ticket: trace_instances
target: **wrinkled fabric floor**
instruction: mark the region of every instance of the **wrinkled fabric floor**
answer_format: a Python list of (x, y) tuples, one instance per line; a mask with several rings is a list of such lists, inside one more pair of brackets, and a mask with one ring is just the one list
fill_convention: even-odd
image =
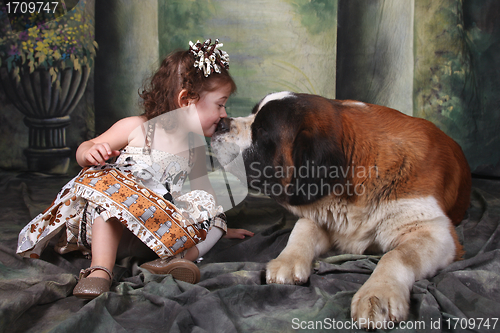
[[(246, 332), (265, 332), (312, 331), (365, 332), (361, 330), (344, 328), (350, 323), (350, 303), (353, 295), (367, 279), (379, 260), (376, 256), (337, 255), (332, 251), (314, 264), (314, 271), (307, 284), (299, 286), (265, 284), (265, 263), (278, 255), (285, 245), (296, 218), (268, 198), (250, 195), (239, 206), (228, 213), (229, 227), (250, 229), (256, 233), (254, 237), (243, 240), (222, 239), (205, 257), (199, 265), (202, 273), (201, 282), (195, 285), (178, 282), (168, 275), (154, 275), (139, 268), (140, 259), (128, 256), (114, 266), (115, 280), (111, 291), (92, 301), (83, 301), (71, 295), (79, 270), (89, 266), (89, 260), (76, 254), (58, 255), (49, 246), (40, 259), (23, 259), (15, 254), (18, 231), (36, 215), (48, 206), (68, 177), (52, 177), (34, 174), (0, 173), (0, 332)], [(492, 332), (500, 330), (500, 322), (493, 331), (494, 318), (500, 318), (500, 181), (475, 179), (473, 183), (472, 203), (467, 216), (457, 230), (466, 251), (465, 259), (452, 264), (432, 278), (415, 282), (411, 298), (411, 313), (408, 325), (416, 327), (399, 331), (404, 332), (431, 331), (431, 325), (436, 328), (433, 332), (477, 331)], [(474, 331), (470, 322), (465, 327), (459, 318), (475, 318)], [(488, 317), (490, 321), (490, 331), (484, 324)], [(483, 327), (477, 328), (481, 317)]]

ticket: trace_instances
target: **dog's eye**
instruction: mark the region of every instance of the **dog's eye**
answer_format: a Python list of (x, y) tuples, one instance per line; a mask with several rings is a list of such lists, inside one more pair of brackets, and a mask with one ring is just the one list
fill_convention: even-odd
[(261, 128), (258, 129), (256, 134), (258, 138), (262, 140), (262, 139), (266, 139), (268, 138), (268, 134), (266, 130)]

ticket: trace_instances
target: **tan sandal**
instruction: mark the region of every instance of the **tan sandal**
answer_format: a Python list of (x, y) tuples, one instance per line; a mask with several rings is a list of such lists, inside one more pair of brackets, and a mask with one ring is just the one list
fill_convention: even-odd
[(172, 257), (165, 259), (160, 258), (143, 264), (140, 267), (145, 269), (154, 274), (171, 274), (174, 279), (178, 280), (183, 281), (188, 283), (195, 284), (200, 281), (200, 271), (198, 267), (191, 261), (174, 257)]
[[(113, 276), (111, 271), (105, 267), (101, 266), (94, 266), (89, 268), (80, 270), (79, 283), (75, 287), (73, 291), (73, 295), (79, 298), (86, 299), (93, 299), (105, 292), (109, 291), (113, 280)], [(109, 280), (104, 278), (96, 277), (86, 277), (96, 270), (101, 270), (107, 273), (110, 279)]]

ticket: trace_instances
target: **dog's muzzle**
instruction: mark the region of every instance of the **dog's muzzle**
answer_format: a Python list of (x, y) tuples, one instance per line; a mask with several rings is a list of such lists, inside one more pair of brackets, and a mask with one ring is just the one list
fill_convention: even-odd
[(215, 132), (215, 133), (219, 133), (219, 134), (227, 132), (230, 130), (230, 124), (232, 120), (233, 119), (228, 117), (226, 118), (222, 118), (217, 125)]

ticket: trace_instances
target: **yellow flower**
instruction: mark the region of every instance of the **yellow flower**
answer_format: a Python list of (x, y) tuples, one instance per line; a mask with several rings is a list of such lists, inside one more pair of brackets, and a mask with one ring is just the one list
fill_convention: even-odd
[(52, 40), (53, 39), (55, 35), (55, 31), (53, 30), (44, 30), (43, 33), (43, 38), (46, 39)]
[(48, 54), (50, 50), (51, 51), (46, 43), (40, 41), (38, 42), (37, 43), (37, 51), (41, 52), (45, 54)]
[(25, 51), (32, 52), (33, 46), (34, 46), (32, 41), (30, 40), (26, 41), (23, 41), (21, 45), (22, 45), (22, 50)]
[(29, 29), (28, 28), (28, 33), (29, 37), (35, 38), (38, 37), (38, 29), (34, 27)]

